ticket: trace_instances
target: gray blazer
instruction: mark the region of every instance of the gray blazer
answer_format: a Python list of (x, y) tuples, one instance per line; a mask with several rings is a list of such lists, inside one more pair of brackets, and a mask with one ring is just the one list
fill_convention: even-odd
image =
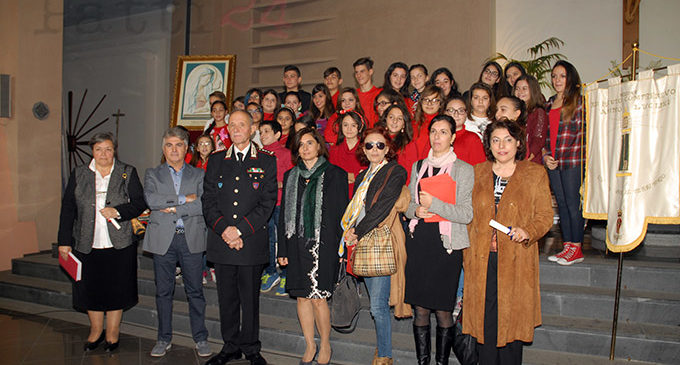
[[(467, 228), (467, 224), (471, 222), (473, 217), (472, 200), (472, 191), (474, 183), (474, 171), (471, 165), (457, 158), (450, 172), (451, 177), (456, 183), (456, 204), (447, 204), (434, 196), (429, 212), (434, 213), (452, 222), (452, 243), (455, 250), (463, 249), (470, 246)], [(418, 167), (422, 164), (417, 162), (412, 165), (411, 179), (409, 184), (409, 188), (411, 195), (411, 200), (408, 209), (405, 213), (406, 217), (411, 219), (416, 218), (415, 213), (418, 204), (415, 203), (415, 197), (418, 192), (416, 181), (418, 173)]]
[[(148, 169), (145, 174), (144, 185), (144, 195), (151, 212), (143, 244), (143, 249), (154, 254), (163, 255), (167, 252), (175, 233), (177, 219), (181, 218), (185, 228), (185, 235), (190, 253), (198, 253), (206, 251), (207, 230), (202, 213), (201, 197), (203, 193), (203, 179), (204, 173), (202, 169), (196, 168), (186, 163), (182, 175), (182, 179), (178, 196), (175, 192), (173, 181), (168, 165), (164, 163), (157, 167)], [(189, 195), (196, 194), (197, 199), (189, 203), (179, 205), (179, 195)], [(176, 207), (177, 213), (166, 213), (159, 211), (168, 207)]]

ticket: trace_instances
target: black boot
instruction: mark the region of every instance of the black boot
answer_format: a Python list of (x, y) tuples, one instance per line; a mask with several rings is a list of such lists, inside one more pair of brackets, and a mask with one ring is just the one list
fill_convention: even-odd
[(454, 327), (444, 328), (436, 327), (436, 352), (435, 359), (437, 365), (448, 365), (451, 348), (453, 343), (454, 335)]
[(414, 324), (413, 329), (415, 343), (417, 362), (418, 360), (418, 365), (429, 365), (431, 357), (431, 342), (430, 325), (424, 326), (415, 326)]

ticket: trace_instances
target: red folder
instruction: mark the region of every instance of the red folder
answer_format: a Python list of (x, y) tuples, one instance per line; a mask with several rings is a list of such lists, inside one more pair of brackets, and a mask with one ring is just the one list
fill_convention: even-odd
[[(420, 179), (420, 186), (422, 190), (432, 195), (445, 203), (456, 204), (456, 183), (449, 174), (442, 174), (426, 178)], [(426, 222), (439, 222), (447, 220), (435, 214), (433, 217), (423, 219)]]
[(60, 253), (59, 258), (60, 267), (61, 265), (67, 273), (76, 281), (80, 281), (82, 273), (82, 262), (70, 251), (68, 257), (65, 261)]

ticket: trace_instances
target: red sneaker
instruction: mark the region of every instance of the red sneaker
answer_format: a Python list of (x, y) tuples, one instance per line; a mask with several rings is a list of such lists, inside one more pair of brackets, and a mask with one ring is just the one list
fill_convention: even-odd
[(572, 244), (569, 242), (564, 242), (563, 250), (555, 255), (552, 255), (548, 257), (548, 260), (552, 262), (556, 262), (565, 255), (569, 252), (569, 248), (570, 248)]
[(571, 244), (568, 252), (562, 257), (558, 259), (557, 263), (561, 265), (571, 265), (575, 263), (581, 263), (584, 259), (582, 252), (581, 246)]

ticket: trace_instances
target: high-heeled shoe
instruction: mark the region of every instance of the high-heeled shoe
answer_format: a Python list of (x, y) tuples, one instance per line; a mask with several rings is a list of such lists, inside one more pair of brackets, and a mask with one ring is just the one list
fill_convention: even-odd
[(101, 334), (98, 339), (93, 342), (86, 341), (83, 348), (84, 351), (91, 351), (97, 348), (102, 341), (104, 341), (105, 337), (105, 330), (102, 330)]
[(118, 348), (119, 346), (119, 341), (113, 343), (106, 341), (104, 348), (106, 352), (112, 352)]
[(319, 350), (318, 346), (315, 351), (315, 353), (312, 359), (308, 362), (306, 362), (301, 359), (299, 363), (299, 365), (313, 365), (316, 358), (318, 354)]
[(321, 363), (317, 361), (317, 365), (329, 365), (331, 361), (333, 351), (331, 350), (333, 349), (331, 349), (329, 357), (328, 362), (325, 363)]

